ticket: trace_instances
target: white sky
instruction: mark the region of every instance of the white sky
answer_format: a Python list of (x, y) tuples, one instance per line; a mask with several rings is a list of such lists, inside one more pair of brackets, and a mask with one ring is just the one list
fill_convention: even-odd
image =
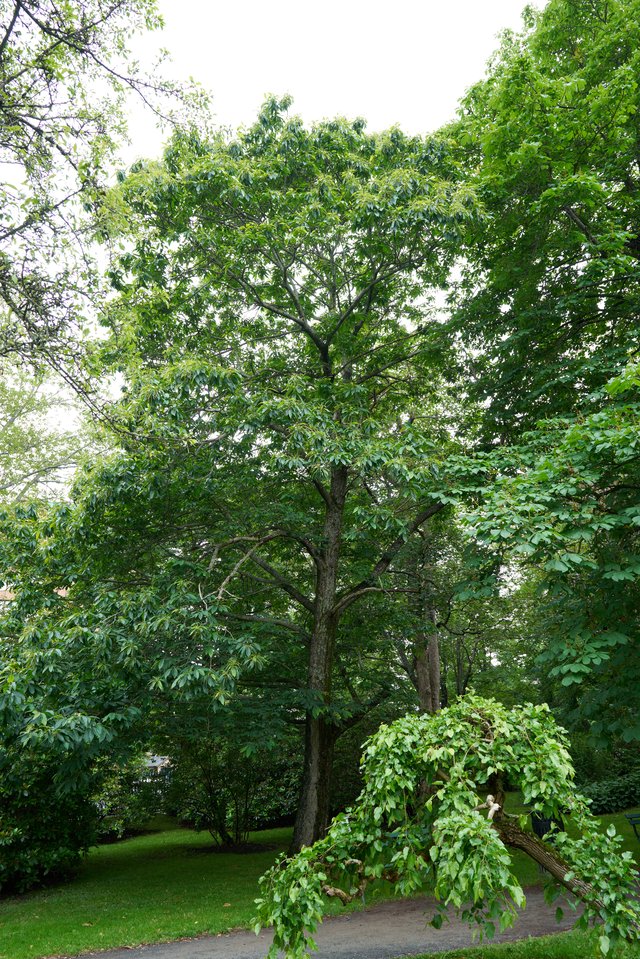
[[(519, 29), (524, 0), (394, 0), (383, 5), (375, 0), (326, 0), (321, 4), (295, 0), (227, 0), (221, 3), (204, 0), (158, 0), (165, 22), (165, 31), (137, 44), (141, 52), (159, 44), (169, 50), (175, 63), (171, 75), (184, 80), (191, 76), (212, 93), (215, 119), (220, 125), (235, 127), (252, 121), (266, 93), (294, 95), (294, 110), (308, 122), (332, 116), (365, 117), (372, 131), (397, 124), (408, 133), (429, 132), (453, 117), (458, 101), (466, 89), (483, 76), (485, 63), (498, 44), (497, 35), (504, 28)], [(162, 139), (148, 117), (136, 113), (132, 119), (131, 145), (126, 158), (158, 155)], [(534, 6), (542, 7), (545, 0), (535, 0)]]

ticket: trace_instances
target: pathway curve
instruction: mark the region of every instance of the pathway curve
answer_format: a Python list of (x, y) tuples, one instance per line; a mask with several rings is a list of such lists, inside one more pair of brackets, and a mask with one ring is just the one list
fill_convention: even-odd
[[(385, 901), (366, 910), (328, 918), (320, 927), (315, 937), (318, 944), (317, 959), (391, 959), (463, 948), (473, 944), (470, 928), (454, 917), (438, 931), (425, 923), (433, 916), (435, 903), (432, 898)], [(271, 930), (263, 930), (259, 937), (245, 930), (238, 930), (229, 933), (161, 944), (83, 954), (84, 959), (94, 956), (104, 959), (263, 959), (271, 942)], [(527, 890), (527, 909), (522, 912), (513, 928), (495, 937), (495, 942), (500, 942), (550, 934), (569, 929), (575, 920), (577, 914), (568, 907), (560, 924), (555, 921), (556, 902), (552, 908), (544, 902), (542, 890), (534, 887)]]

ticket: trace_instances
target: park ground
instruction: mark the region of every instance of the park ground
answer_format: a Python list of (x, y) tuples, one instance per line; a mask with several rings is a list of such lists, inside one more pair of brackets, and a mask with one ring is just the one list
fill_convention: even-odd
[[(0, 901), (0, 959), (38, 959), (45, 956), (74, 956), (83, 952), (212, 935), (251, 925), (258, 879), (289, 842), (290, 830), (282, 828), (252, 834), (253, 851), (246, 853), (213, 852), (209, 835), (178, 827), (170, 821), (158, 819), (150, 833), (92, 850), (75, 878), (71, 882)], [(484, 946), (446, 954), (467, 959), (581, 959), (596, 955), (596, 938), (571, 931), (547, 939), (495, 946)], [(639, 859), (640, 847), (623, 813), (601, 817), (604, 829), (613, 822), (629, 850)], [(541, 886), (542, 880), (535, 864), (519, 853), (515, 860), (517, 876), (525, 887)], [(367, 895), (367, 907), (389, 896), (384, 885)], [(640, 959), (640, 949), (624, 948), (619, 955)], [(335, 913), (342, 910), (332, 903), (327, 911)]]

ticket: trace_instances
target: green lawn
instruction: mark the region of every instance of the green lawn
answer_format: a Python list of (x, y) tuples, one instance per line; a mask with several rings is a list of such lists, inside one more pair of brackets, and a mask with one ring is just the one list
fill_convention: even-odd
[[(268, 867), (278, 852), (286, 848), (291, 831), (287, 829), (264, 831), (250, 837), (266, 849), (248, 854), (211, 853), (209, 835), (172, 827), (150, 834), (92, 850), (77, 877), (69, 883), (0, 901), (0, 959), (38, 959), (43, 956), (76, 954), (82, 951), (159, 941), (219, 932), (250, 923), (258, 878)], [(593, 944), (583, 935), (571, 933), (548, 940), (534, 940), (526, 944), (472, 949), (446, 955), (475, 959), (580, 959), (595, 954)], [(515, 868), (523, 885), (532, 885), (542, 881), (536, 866), (523, 856), (518, 856)], [(611, 817), (603, 817), (605, 827), (611, 820), (625, 837), (625, 846), (637, 853), (640, 849), (622, 813)], [(367, 896), (370, 903), (386, 892)], [(627, 950), (625, 956), (640, 956), (640, 952)]]
[(206, 850), (212, 845), (209, 835), (176, 828), (92, 849), (78, 876), (69, 883), (4, 900), (0, 904), (0, 959), (27, 959), (58, 954), (74, 954), (87, 950), (168, 940), (221, 931), (248, 924), (254, 913), (257, 879), (271, 864), (277, 851), (285, 850), (291, 830), (281, 829), (262, 832), (251, 838), (265, 845), (265, 852), (246, 854), (211, 853)]
[[(598, 936), (594, 931), (587, 934), (573, 931), (552, 936), (548, 936), (499, 945), (491, 945), (422, 956), (415, 959), (603, 959), (598, 944)], [(638, 959), (640, 955), (640, 947), (624, 945), (617, 948), (611, 948), (607, 959)]]

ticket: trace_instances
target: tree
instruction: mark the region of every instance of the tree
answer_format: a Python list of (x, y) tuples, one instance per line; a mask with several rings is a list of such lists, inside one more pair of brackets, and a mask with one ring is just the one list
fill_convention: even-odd
[[(131, 529), (140, 518), (126, 501), (126, 477), (111, 465), (110, 482), (105, 483), (103, 503), (89, 490), (85, 501), (54, 506), (19, 505), (0, 514), (3, 524), (0, 563), (11, 589), (11, 602), (4, 602), (0, 625), (0, 791), (4, 811), (0, 819), (6, 866), (0, 881), (20, 889), (68, 871), (96, 838), (95, 798), (106, 770), (125, 761), (147, 745), (161, 715), (187, 709), (191, 699), (208, 697), (209, 710), (228, 700), (241, 664), (249, 669), (252, 653), (241, 640), (236, 646), (217, 632), (215, 618), (197, 589), (195, 564), (168, 553), (150, 537), (128, 540), (118, 524), (113, 538), (113, 517), (129, 519)], [(135, 552), (136, 579), (126, 578)], [(60, 828), (50, 830), (52, 811)], [(107, 542), (115, 553), (102, 553)]]
[(82, 856), (97, 839), (97, 811), (91, 799), (97, 784), (87, 765), (65, 764), (65, 772), (73, 774), (73, 786), (60, 775), (59, 757), (44, 749), (25, 748), (11, 735), (12, 731), (3, 723), (3, 743), (0, 752), (0, 846), (2, 850), (0, 861), (0, 888), (3, 894), (25, 891), (33, 886), (68, 878), (78, 866)]
[(640, 411), (638, 396), (640, 381), (637, 364), (630, 364), (623, 374), (610, 380), (605, 389), (593, 397), (592, 413), (540, 422), (536, 430), (524, 435), (519, 446), (496, 455), (496, 465), (502, 470), (508, 457), (516, 468), (495, 479), (480, 510), (469, 518), (476, 537), (488, 546), (503, 552), (507, 548), (525, 564), (536, 567), (542, 572), (538, 617), (548, 639), (541, 657), (566, 690), (578, 687), (566, 715), (573, 721), (588, 721), (593, 736), (603, 742), (619, 736), (626, 742), (639, 738), (637, 653), (640, 571), (638, 533), (640, 523), (638, 458)]
[[(485, 459), (487, 495), (474, 512), (474, 528), (499, 559), (519, 556), (521, 574), (534, 564), (540, 585), (540, 628), (549, 639), (546, 662), (567, 693), (565, 719), (586, 723), (600, 737), (610, 734), (636, 737), (635, 622), (638, 609), (635, 504), (638, 480), (634, 452), (638, 437), (636, 395), (625, 369), (638, 350), (637, 310), (640, 270), (637, 148), (640, 117), (637, 79), (640, 51), (636, 0), (600, 0), (587, 4), (570, 0), (551, 0), (542, 11), (528, 11), (522, 35), (506, 34), (484, 80), (472, 88), (463, 101), (460, 118), (448, 131), (457, 142), (485, 211), (485, 219), (467, 232), (461, 281), (454, 294), (452, 326), (463, 345), (470, 394), (484, 404), (480, 430)], [(572, 684), (583, 687), (573, 706), (569, 702)]]
[[(443, 508), (430, 467), (448, 443), (438, 389), (438, 367), (443, 363), (438, 323), (430, 319), (426, 298), (429, 288), (446, 281), (450, 240), (474, 211), (467, 188), (454, 185), (445, 141), (406, 137), (396, 130), (367, 136), (362, 122), (330, 121), (306, 130), (298, 119), (284, 116), (289, 101), (268, 100), (253, 127), (230, 139), (175, 136), (161, 165), (143, 165), (122, 184), (122, 201), (135, 248), (112, 267), (113, 282), (122, 294), (111, 319), (113, 359), (129, 380), (128, 430), (186, 449), (198, 458), (197, 474), (207, 476), (207, 494), (197, 493), (201, 549), (218, 573), (218, 599), (231, 622), (276, 621), (270, 606), (275, 591), (281, 630), (305, 632), (307, 647), (305, 776), (294, 845), (309, 844), (326, 828), (332, 751), (339, 725), (333, 702), (334, 675), (342, 622), (352, 605), (366, 596), (396, 589), (383, 579), (409, 539)], [(241, 572), (259, 585), (236, 605), (232, 589)]]
[[(463, 511), (442, 511), (407, 547), (394, 567), (395, 581), (404, 582), (407, 592), (398, 597), (393, 618), (387, 614), (387, 628), (390, 638), (389, 656), (397, 655), (399, 663), (415, 690), (420, 711), (434, 712), (468, 691), (471, 686), (477, 691), (487, 689), (504, 701), (517, 702), (525, 662), (530, 670), (532, 657), (526, 653), (531, 640), (527, 632), (527, 603), (513, 583), (508, 589), (500, 570), (501, 557), (496, 555), (495, 541), (488, 546), (471, 535)], [(478, 502), (478, 497), (464, 496), (464, 482), (456, 494), (459, 499)], [(466, 457), (472, 466), (474, 457)]]
[(488, 441), (504, 440), (542, 419), (575, 411), (625, 365), (630, 353), (638, 350), (637, 300), (640, 271), (637, 146), (640, 117), (637, 79), (640, 54), (640, 22), (637, 0), (599, 0), (588, 4), (573, 0), (551, 0), (542, 11), (528, 10), (522, 35), (506, 34), (484, 80), (472, 87), (462, 103), (460, 119), (447, 131), (460, 145), (459, 159), (472, 173), (471, 182), (484, 206), (485, 219), (467, 234), (461, 283), (454, 301), (454, 324), (464, 344), (471, 391), (485, 402), (485, 430)]
[[(409, 715), (379, 730), (366, 745), (363, 758), (365, 786), (356, 804), (334, 820), (326, 838), (286, 862), (280, 862), (263, 877), (257, 924), (275, 925), (271, 957), (282, 950), (289, 959), (302, 956), (314, 945), (311, 935), (322, 918), (324, 896), (351, 902), (371, 882), (385, 877), (402, 894), (414, 894), (433, 884), (440, 905), (432, 924), (439, 928), (448, 905), (489, 936), (511, 925), (526, 898), (511, 868), (510, 849), (520, 849), (549, 871), (548, 899), (553, 900), (563, 886), (585, 904), (579, 923), (584, 927), (592, 920), (602, 921), (600, 944), (604, 954), (616, 939), (640, 939), (640, 909), (631, 892), (636, 877), (630, 853), (620, 853), (620, 841), (612, 826), (604, 836), (582, 798), (575, 793), (572, 769), (564, 737), (546, 706), (522, 705), (509, 710), (492, 700), (469, 696), (437, 714)], [(541, 841), (524, 827), (529, 816), (510, 815), (504, 808), (503, 783), (508, 779), (521, 790), (528, 809), (543, 816), (570, 818), (575, 832), (554, 831), (550, 841)]]
[(41, 376), (34, 376), (6, 360), (0, 366), (0, 501), (4, 503), (29, 500), (45, 496), (51, 499), (61, 496), (73, 473), (92, 445), (87, 429), (78, 425), (79, 410), (70, 398), (54, 388), (52, 382)]
[(95, 227), (85, 214), (103, 193), (105, 175), (126, 132), (123, 106), (128, 92), (134, 91), (159, 114), (176, 113), (170, 102), (185, 101), (181, 91), (164, 81), (144, 75), (127, 50), (132, 34), (162, 25), (153, 0), (73, 0), (63, 5), (47, 0), (2, 0), (0, 7), (0, 161), (5, 172), (0, 188), (0, 304), (0, 357), (19, 355), (25, 362), (49, 365), (79, 386), (87, 383), (78, 362), (79, 344), (92, 311), (91, 304), (99, 274), (89, 248)]

